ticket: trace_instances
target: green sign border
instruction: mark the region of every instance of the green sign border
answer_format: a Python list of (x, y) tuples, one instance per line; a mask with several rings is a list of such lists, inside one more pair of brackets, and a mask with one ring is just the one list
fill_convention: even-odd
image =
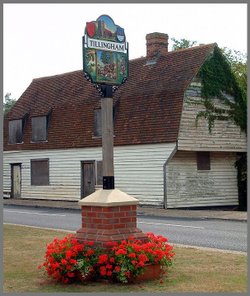
[[(117, 86), (123, 84), (127, 80), (129, 72), (128, 44), (125, 37), (124, 30), (115, 24), (111, 18), (106, 15), (101, 15), (95, 22), (87, 23), (85, 30), (85, 34), (83, 37), (83, 70), (87, 79), (91, 80), (92, 83), (99, 84), (104, 84)], [(118, 31), (124, 34), (122, 37), (125, 42), (121, 42), (118, 38), (114, 39)], [(87, 29), (88, 25), (91, 29), (92, 36), (89, 36)], [(102, 31), (108, 32), (108, 36), (105, 37), (101, 35)], [(100, 24), (102, 25), (101, 30), (100, 29)]]

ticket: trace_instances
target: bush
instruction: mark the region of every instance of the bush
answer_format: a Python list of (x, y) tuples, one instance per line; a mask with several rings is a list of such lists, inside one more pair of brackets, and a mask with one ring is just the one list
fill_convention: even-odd
[(56, 238), (47, 246), (47, 250), (45, 254), (45, 262), (37, 267), (41, 268), (45, 268), (48, 276), (56, 280), (65, 284), (76, 281), (79, 271), (83, 278), (89, 278), (90, 276), (94, 279), (108, 279), (112, 281), (116, 281), (126, 283), (135, 281), (138, 276), (143, 274), (147, 265), (160, 264), (163, 275), (172, 264), (174, 255), (172, 246), (167, 243), (167, 239), (162, 236), (156, 236), (152, 233), (147, 233), (148, 241), (144, 242), (137, 240), (132, 237), (120, 242), (108, 242), (106, 248), (101, 249), (95, 246), (93, 242), (83, 243), (79, 243), (74, 235), (67, 235), (64, 239), (60, 240)]

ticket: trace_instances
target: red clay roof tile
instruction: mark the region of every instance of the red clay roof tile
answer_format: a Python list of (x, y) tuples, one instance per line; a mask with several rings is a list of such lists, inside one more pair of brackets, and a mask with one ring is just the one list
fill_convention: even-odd
[[(184, 92), (200, 68), (204, 61), (213, 50), (216, 44), (209, 44), (171, 52), (159, 57), (154, 64), (147, 64), (147, 58), (140, 58), (129, 61), (129, 80), (114, 93), (114, 100), (117, 109), (114, 132), (114, 145), (124, 145), (175, 142), (177, 139), (182, 109)], [(84, 78), (82, 70), (53, 76), (34, 79), (5, 118), (4, 150), (29, 149), (42, 149), (92, 147), (101, 146), (101, 139), (93, 137), (94, 125), (94, 108), (100, 108), (100, 96), (92, 84)], [(31, 117), (46, 115), (52, 110), (51, 120), (48, 135), (48, 143), (31, 143)], [(8, 120), (21, 118), (28, 113), (28, 115), (24, 131), (23, 145), (8, 145)]]

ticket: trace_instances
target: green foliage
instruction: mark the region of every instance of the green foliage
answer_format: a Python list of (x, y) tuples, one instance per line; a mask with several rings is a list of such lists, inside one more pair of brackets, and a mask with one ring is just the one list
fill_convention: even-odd
[(227, 59), (231, 67), (231, 69), (243, 93), (244, 97), (244, 99), (246, 99), (247, 89), (247, 59), (246, 54), (244, 54), (239, 51), (229, 49), (225, 47), (221, 49), (224, 55)]
[(197, 41), (191, 41), (186, 39), (182, 39), (178, 40), (174, 38), (171, 38), (171, 39), (174, 43), (172, 47), (172, 49), (173, 51), (181, 49), (189, 48), (195, 45), (196, 45)]
[[(242, 131), (246, 132), (247, 126), (247, 108), (245, 94), (244, 90), (240, 86), (236, 76), (232, 71), (230, 63), (219, 48), (215, 47), (214, 51), (205, 62), (197, 75), (201, 78), (202, 84), (202, 96), (205, 100), (204, 103), (206, 110), (198, 113), (196, 120), (202, 117), (206, 118), (208, 121), (210, 133), (215, 121), (216, 120), (230, 120), (234, 121), (236, 125), (240, 126)], [(219, 99), (224, 102), (226, 108), (216, 108), (214, 105), (214, 97), (220, 98)]]
[(7, 93), (5, 96), (4, 104), (3, 105), (4, 115), (6, 115), (14, 105), (16, 103), (16, 99), (11, 98), (11, 93)]

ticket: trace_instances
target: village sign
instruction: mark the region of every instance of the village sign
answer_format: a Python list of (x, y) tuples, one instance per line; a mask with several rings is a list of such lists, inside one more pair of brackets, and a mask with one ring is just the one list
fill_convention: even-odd
[(109, 85), (113, 87), (113, 90), (126, 81), (128, 74), (128, 46), (123, 28), (115, 24), (111, 17), (107, 15), (101, 15), (96, 21), (86, 22), (85, 33), (83, 37), (83, 70), (86, 78), (92, 82), (100, 91), (103, 89), (103, 85)]
[(102, 146), (103, 168), (103, 189), (107, 190), (115, 188), (114, 179), (114, 168), (113, 145), (113, 105), (112, 94), (117, 88), (127, 80), (128, 76), (128, 46), (123, 28), (115, 24), (113, 20), (107, 15), (101, 15), (96, 21), (86, 22), (85, 33), (83, 40), (83, 70), (86, 78), (91, 81), (98, 90), (103, 98), (101, 100), (102, 134)]

